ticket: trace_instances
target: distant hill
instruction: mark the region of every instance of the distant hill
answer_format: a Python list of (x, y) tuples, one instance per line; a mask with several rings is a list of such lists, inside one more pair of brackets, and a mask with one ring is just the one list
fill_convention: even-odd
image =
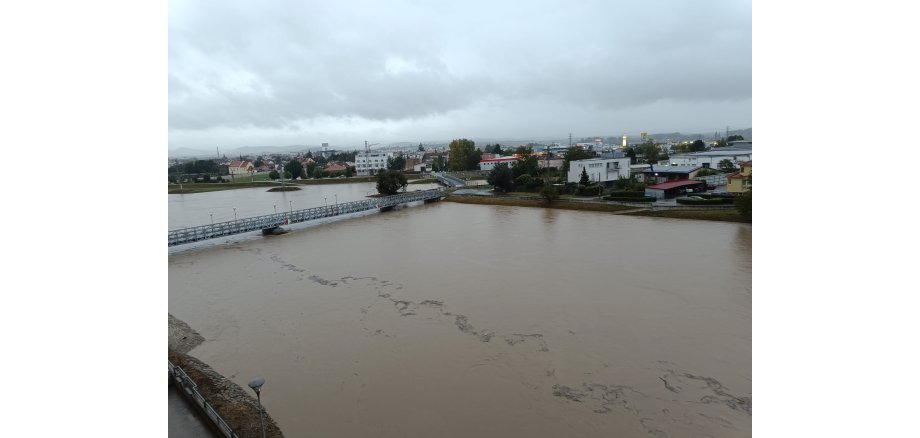
[[(249, 146), (232, 149), (220, 149), (220, 154), (229, 158), (237, 157), (241, 155), (246, 156), (292, 153), (321, 150), (321, 145), (290, 145), (286, 146)], [(568, 136), (558, 138), (544, 137), (522, 138), (470, 138), (480, 147), (497, 143), (503, 146), (515, 146), (529, 143), (544, 144), (553, 143), (568, 144)], [(658, 142), (692, 140), (712, 140), (715, 133), (720, 139), (725, 135), (725, 131), (705, 133), (682, 133), (678, 132), (649, 134), (649, 137)], [(209, 159), (216, 158), (218, 149), (204, 150), (185, 148), (177, 148), (168, 151), (168, 158), (188, 158)], [(373, 146), (372, 150), (391, 149), (408, 149), (417, 147), (419, 142), (395, 142)], [(427, 148), (436, 147), (446, 147), (452, 139), (420, 142)], [(728, 135), (741, 135), (746, 140), (752, 140), (752, 128), (736, 130), (730, 130)], [(363, 144), (345, 146), (341, 145), (329, 146), (333, 149), (344, 151), (363, 150)], [(606, 144), (619, 144), (622, 138), (618, 136), (601, 136)], [(629, 143), (639, 142), (639, 133), (632, 134), (628, 133)], [(581, 139), (573, 137), (574, 142), (585, 141), (592, 142), (595, 137)]]

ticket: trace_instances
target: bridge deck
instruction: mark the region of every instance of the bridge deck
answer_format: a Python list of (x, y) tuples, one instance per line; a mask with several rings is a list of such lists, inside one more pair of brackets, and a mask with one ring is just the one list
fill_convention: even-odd
[(269, 229), (284, 225), (337, 216), (376, 209), (386, 208), (405, 203), (439, 198), (443, 196), (442, 188), (400, 194), (373, 199), (355, 201), (324, 207), (318, 207), (236, 220), (169, 231), (168, 240), (168, 246), (173, 246), (261, 230)]

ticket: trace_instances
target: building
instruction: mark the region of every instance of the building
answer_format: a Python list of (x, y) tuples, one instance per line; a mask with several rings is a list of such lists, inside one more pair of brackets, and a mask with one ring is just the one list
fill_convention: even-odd
[(358, 176), (368, 176), (376, 174), (380, 169), (386, 169), (388, 159), (393, 158), (393, 153), (377, 152), (357, 152), (355, 159), (355, 165)]
[(618, 180), (620, 178), (629, 178), (630, 174), (630, 158), (626, 157), (619, 158), (597, 158), (573, 161), (569, 163), (569, 170), (567, 176), (567, 182), (580, 182), (582, 171), (584, 170), (591, 181), (604, 184)]
[(751, 190), (751, 184), (748, 178), (751, 176), (752, 162), (748, 161), (741, 164), (741, 170), (727, 177), (727, 184), (726, 191), (730, 193), (743, 193)]
[(229, 172), (232, 178), (238, 176), (248, 176), (255, 172), (255, 167), (249, 161), (233, 160), (228, 165)]
[(504, 163), (510, 167), (515, 161), (519, 161), (521, 158), (512, 156), (510, 157), (499, 157), (488, 159), (484, 159), (480, 161), (479, 166), (480, 170), (485, 171), (490, 171), (494, 169), (496, 165)]
[(672, 166), (698, 166), (716, 169), (720, 161), (727, 159), (737, 166), (741, 163), (752, 160), (752, 155), (751, 142), (731, 142), (732, 146), (718, 148), (708, 151), (682, 154), (672, 155), (669, 161)]
[(656, 184), (670, 181), (687, 180), (695, 178), (703, 166), (666, 166), (650, 165), (647, 169), (643, 171), (644, 181), (650, 184)]
[(647, 186), (645, 190), (645, 196), (654, 197), (660, 199), (667, 199), (676, 197), (685, 193), (704, 192), (706, 189), (706, 183), (703, 181), (687, 180), (676, 180)]

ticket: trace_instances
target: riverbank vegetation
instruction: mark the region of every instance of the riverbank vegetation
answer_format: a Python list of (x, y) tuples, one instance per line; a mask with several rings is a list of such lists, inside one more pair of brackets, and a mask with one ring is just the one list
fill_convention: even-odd
[(444, 201), (468, 204), (514, 206), (548, 208), (587, 211), (614, 212), (619, 212), (634, 209), (634, 207), (625, 206), (616, 204), (592, 203), (583, 203), (559, 201), (548, 202), (542, 198), (525, 199), (517, 198), (511, 198), (499, 196), (457, 195), (451, 195), (444, 199)]
[[(233, 182), (193, 183), (185, 183), (180, 186), (179, 184), (169, 184), (168, 189), (168, 194), (180, 194), (199, 193), (246, 188), (273, 188), (280, 187), (281, 183), (277, 181), (270, 181), (267, 174), (263, 175), (256, 175), (253, 182), (249, 177), (242, 177)], [(333, 178), (311, 179), (297, 180), (291, 181), (285, 180), (284, 185), (291, 186), (314, 185), (377, 182), (377, 176), (369, 176), (367, 177)], [(420, 175), (405, 174), (406, 180), (412, 180), (427, 181), (433, 183), (437, 180), (427, 179), (422, 179)]]

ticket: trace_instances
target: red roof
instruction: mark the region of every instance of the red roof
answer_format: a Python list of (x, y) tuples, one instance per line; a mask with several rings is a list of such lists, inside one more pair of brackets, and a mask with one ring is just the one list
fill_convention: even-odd
[(689, 180), (678, 180), (676, 181), (671, 181), (654, 185), (648, 186), (645, 188), (650, 189), (657, 189), (664, 190), (679, 187), (698, 185), (705, 184), (705, 181)]

